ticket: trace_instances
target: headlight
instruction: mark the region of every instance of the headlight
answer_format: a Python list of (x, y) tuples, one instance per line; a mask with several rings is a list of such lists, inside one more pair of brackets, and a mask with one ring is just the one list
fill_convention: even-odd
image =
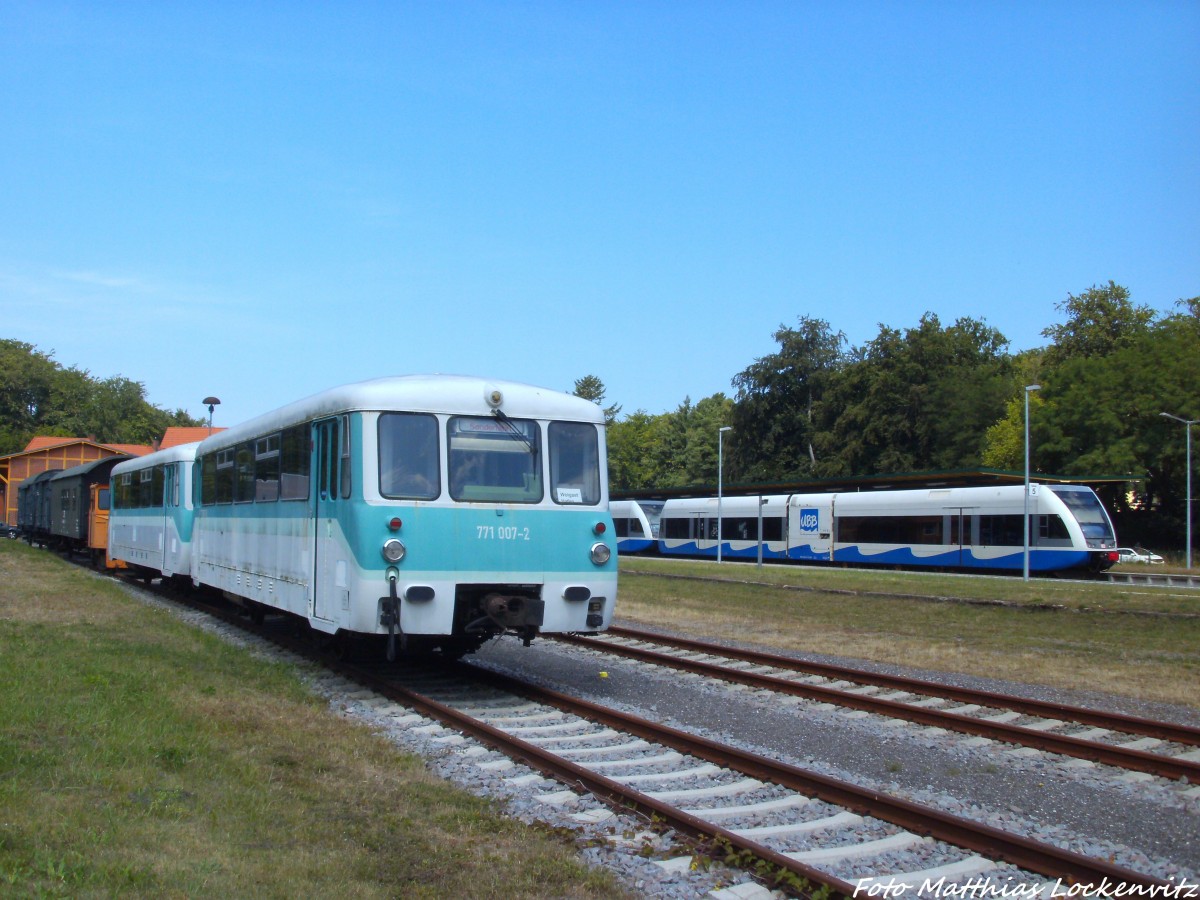
[(398, 539), (390, 539), (382, 546), (382, 553), (383, 557), (387, 562), (393, 564), (398, 563), (406, 556), (406, 549), (404, 544)]
[(604, 565), (611, 559), (611, 550), (606, 544), (599, 542), (592, 546), (590, 553), (592, 562), (597, 565)]

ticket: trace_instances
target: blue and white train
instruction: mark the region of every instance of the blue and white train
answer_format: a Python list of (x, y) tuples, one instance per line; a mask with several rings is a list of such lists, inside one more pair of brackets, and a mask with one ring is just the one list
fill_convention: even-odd
[[(890, 491), (725, 497), (721, 501), (721, 552), (722, 558), (767, 560), (963, 570), (1022, 570), (1024, 565), (1024, 486), (1019, 485)], [(1115, 530), (1095, 491), (1081, 485), (1033, 485), (1029, 502), (1029, 567), (1033, 572), (1102, 571), (1117, 562)], [(717, 497), (667, 500), (662, 506), (654, 549), (662, 555), (717, 558)]]
[(112, 515), (113, 553), (163, 575), (178, 573), (183, 558), (152, 555), (176, 534), (187, 547), (186, 570), (195, 584), (214, 587), (259, 615), (269, 610), (288, 612), (326, 634), (388, 636), (388, 648), (437, 649), (454, 656), (473, 651), (492, 636), (511, 632), (527, 643), (537, 634), (603, 631), (611, 622), (617, 591), (616, 540), (609, 509), (603, 412), (594, 403), (571, 395), (515, 383), (454, 376), (403, 376), (334, 388), (216, 434), (180, 453), (194, 460), (194, 492), (187, 494), (187, 474), (170, 479), (167, 459), (160, 452), (114, 469), (116, 498), (124, 476), (169, 503), (177, 486), (193, 504), (160, 509), (161, 534), (145, 535), (148, 510), (116, 502)]
[(659, 518), (664, 505), (663, 501), (644, 500), (640, 501), (624, 500), (615, 500), (610, 503), (610, 509), (616, 532), (619, 553), (626, 554), (643, 552), (655, 547), (659, 534)]

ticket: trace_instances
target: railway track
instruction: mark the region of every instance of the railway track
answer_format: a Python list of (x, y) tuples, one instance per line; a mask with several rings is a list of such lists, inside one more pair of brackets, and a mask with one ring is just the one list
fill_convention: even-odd
[[(358, 688), (352, 695), (402, 721), (413, 720), (413, 710), (561, 783), (549, 791), (530, 783), (544, 804), (577, 804), (581, 823), (629, 812), (693, 838), (700, 853), (738, 861), (771, 885), (796, 896), (890, 889), (983, 878), (1051, 891), (1069, 884), (1171, 888), (1171, 882), (820, 774), (464, 663), (426, 667), (415, 672), (376, 665), (357, 665), (316, 652), (312, 639), (295, 635), (276, 617), (256, 626), (225, 608), (191, 603), (295, 654), (314, 660)], [(693, 866), (696, 856), (690, 854), (663, 862), (663, 866)], [(480, 765), (505, 766), (504, 761), (481, 757)]]
[[(779, 655), (614, 626), (602, 637), (561, 637), (562, 642), (714, 678), (897, 719), (950, 730), (1176, 780), (1200, 783), (1200, 728), (954, 686), (908, 677), (882, 674), (852, 667), (810, 662)], [(950, 701), (958, 705), (939, 709)]]

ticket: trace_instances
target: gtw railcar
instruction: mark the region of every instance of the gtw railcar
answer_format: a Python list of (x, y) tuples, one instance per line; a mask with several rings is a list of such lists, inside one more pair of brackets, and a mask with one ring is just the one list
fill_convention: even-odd
[[(967, 570), (1022, 570), (1024, 562), (1024, 489), (1023, 485), (916, 490), (730, 497), (721, 499), (722, 557), (773, 560)], [(1117, 542), (1112, 523), (1098, 497), (1084, 485), (1031, 485), (1029, 556), (1031, 572), (1102, 571), (1115, 563)], [(669, 499), (663, 508), (659, 525), (658, 551), (666, 556), (717, 557), (717, 498)]]
[(638, 553), (654, 549), (658, 538), (658, 525), (663, 503), (658, 501), (613, 500), (610, 505), (610, 509), (618, 541), (618, 552), (622, 554)]
[(389, 657), (397, 647), (438, 649), (451, 656), (473, 651), (491, 636), (513, 632), (527, 643), (538, 633), (602, 631), (610, 624), (616, 596), (615, 538), (608, 510), (605, 433), (602, 410), (588, 400), (526, 385), (456, 376), (408, 376), (379, 379), (329, 390), (206, 438), (196, 449), (197, 491), (191, 562), (193, 581), (220, 589), (255, 611), (280, 610), (304, 619), (318, 632), (355, 636), (387, 636)]

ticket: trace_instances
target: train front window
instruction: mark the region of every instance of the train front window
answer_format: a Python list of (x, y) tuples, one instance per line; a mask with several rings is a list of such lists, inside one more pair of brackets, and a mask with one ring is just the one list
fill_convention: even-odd
[(532, 503), (540, 502), (544, 493), (541, 472), (541, 446), (540, 429), (535, 421), (506, 418), (460, 416), (450, 418), (447, 424), (448, 435), (449, 485), (451, 498), (460, 501)]
[(600, 502), (600, 474), (598, 440), (596, 428), (591, 424), (555, 422), (549, 425), (550, 469), (552, 488), (551, 496), (557, 504), (595, 505)]
[(1108, 515), (1096, 494), (1089, 487), (1061, 486), (1050, 486), (1050, 490), (1063, 501), (1080, 526), (1089, 547), (1097, 549), (1111, 548), (1116, 546), (1115, 534)]
[(384, 497), (423, 500), (435, 499), (440, 492), (437, 421), (433, 415), (405, 413), (384, 413), (379, 418), (379, 456), (380, 492)]

